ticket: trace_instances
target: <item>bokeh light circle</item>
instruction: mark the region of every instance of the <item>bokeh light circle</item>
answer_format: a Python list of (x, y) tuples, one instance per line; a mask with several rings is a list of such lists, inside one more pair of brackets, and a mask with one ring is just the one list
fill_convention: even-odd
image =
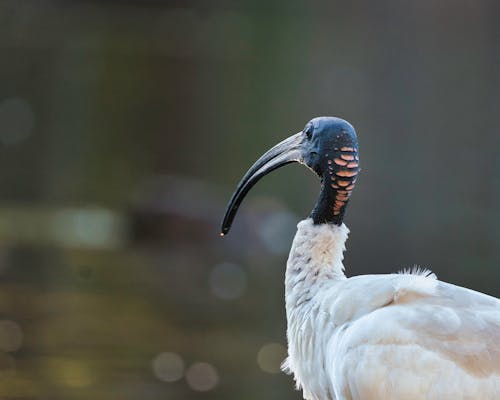
[(218, 298), (226, 300), (232, 300), (241, 297), (245, 291), (247, 284), (247, 277), (243, 268), (237, 264), (229, 263), (222, 263), (215, 266), (211, 272), (209, 278), (209, 285), (212, 292)]
[(285, 358), (287, 353), (286, 348), (282, 344), (276, 343), (267, 343), (259, 349), (257, 356), (257, 363), (261, 369), (265, 372), (273, 374), (280, 372), (281, 364)]
[(188, 384), (193, 390), (198, 391), (208, 391), (214, 389), (217, 385), (219, 381), (219, 376), (217, 371), (215, 367), (209, 363), (201, 362), (196, 362), (190, 366), (186, 372), (186, 380)]
[(174, 382), (180, 380), (184, 374), (185, 364), (182, 358), (178, 354), (169, 352), (164, 352), (159, 354), (153, 359), (152, 363), (152, 367), (154, 375), (160, 380), (166, 382)]
[(298, 218), (293, 213), (286, 211), (281, 211), (273, 214), (264, 220), (259, 228), (258, 233), (262, 242), (269, 252), (276, 254), (287, 254), (289, 251), (291, 242), (296, 231), (296, 227)]

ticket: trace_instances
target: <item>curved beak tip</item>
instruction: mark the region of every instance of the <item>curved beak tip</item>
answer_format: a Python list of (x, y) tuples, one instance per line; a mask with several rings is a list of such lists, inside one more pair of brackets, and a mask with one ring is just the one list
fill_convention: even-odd
[(284, 140), (269, 150), (257, 160), (240, 181), (228, 204), (222, 225), (220, 236), (225, 236), (229, 231), (234, 218), (243, 199), (251, 188), (264, 176), (276, 169), (292, 162), (299, 162), (300, 158), (300, 149), (302, 132), (300, 132)]

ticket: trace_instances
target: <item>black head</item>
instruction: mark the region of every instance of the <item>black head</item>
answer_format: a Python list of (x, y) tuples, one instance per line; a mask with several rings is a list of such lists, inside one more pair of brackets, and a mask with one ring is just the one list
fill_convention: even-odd
[(358, 171), (357, 137), (354, 128), (347, 121), (333, 117), (317, 117), (308, 122), (303, 130), (276, 145), (257, 160), (241, 180), (228, 205), (222, 225), (222, 235), (228, 232), (238, 208), (246, 194), (261, 177), (278, 168), (289, 163), (296, 162), (302, 163), (315, 172), (322, 180), (322, 193), (311, 216), (315, 223), (341, 223), (346, 205), (354, 185)]
[[(318, 174), (322, 178), (330, 175), (330, 171), (333, 167), (335, 158), (341, 159), (341, 154), (347, 152), (354, 152), (358, 146), (356, 134), (352, 125), (343, 119), (332, 117), (319, 117), (313, 119), (306, 124), (303, 131), (304, 139), (302, 145), (302, 162)], [(341, 166), (348, 165), (339, 160), (337, 165)]]

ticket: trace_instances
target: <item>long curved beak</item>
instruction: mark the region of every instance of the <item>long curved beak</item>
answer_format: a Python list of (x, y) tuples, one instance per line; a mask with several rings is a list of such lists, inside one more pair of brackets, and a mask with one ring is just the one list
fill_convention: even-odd
[(228, 204), (221, 228), (221, 236), (225, 235), (230, 229), (234, 218), (243, 199), (250, 190), (262, 177), (278, 168), (290, 163), (301, 161), (301, 147), (303, 134), (300, 132), (277, 144), (260, 157), (245, 174), (239, 183)]

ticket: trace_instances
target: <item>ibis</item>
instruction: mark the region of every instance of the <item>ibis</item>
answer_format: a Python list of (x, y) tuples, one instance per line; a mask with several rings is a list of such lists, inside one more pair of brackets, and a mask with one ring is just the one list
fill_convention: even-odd
[(228, 232), (243, 198), (259, 179), (274, 170), (289, 163), (298, 162), (315, 172), (322, 182), (319, 197), (309, 217), (298, 224), (286, 267), (285, 280), (288, 354), (282, 368), (293, 375), (298, 389), (302, 390), (305, 400), (455, 400), (500, 399), (500, 300), (485, 294), (438, 280), (434, 274), (426, 270), (407, 271), (393, 274), (346, 277), (342, 260), (349, 231), (343, 222), (344, 214), (359, 173), (358, 140), (353, 126), (342, 118), (320, 117), (309, 121), (303, 130), (276, 145), (259, 158), (243, 177), (229, 202), (222, 225), (222, 236)]

